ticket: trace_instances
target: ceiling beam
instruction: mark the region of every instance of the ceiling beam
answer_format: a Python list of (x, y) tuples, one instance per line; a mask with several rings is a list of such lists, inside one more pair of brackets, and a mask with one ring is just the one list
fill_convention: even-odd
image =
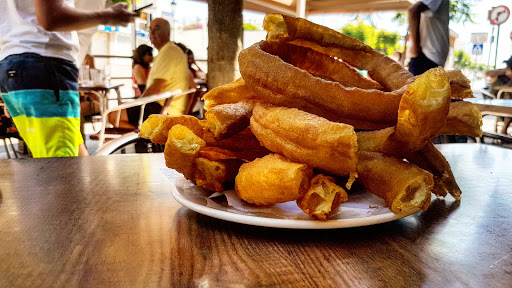
[(314, 6), (309, 6), (308, 11), (309, 14), (337, 13), (368, 13), (380, 11), (405, 11), (410, 5), (410, 3), (406, 1), (400, 2), (392, 1), (376, 4), (365, 4), (367, 3), (347, 5), (342, 4), (327, 6), (322, 5)]
[(376, 2), (383, 2), (383, 0), (309, 0), (307, 4), (308, 7), (325, 6), (343, 6), (357, 4), (368, 4)]
[(258, 12), (267, 13), (280, 13), (295, 16), (296, 14), (295, 6), (286, 6), (273, 1), (255, 0), (244, 0), (244, 9)]
[[(341, 13), (369, 13), (379, 11), (404, 11), (412, 4), (419, 0), (244, 0), (244, 9), (247, 10), (263, 13), (280, 13), (293, 16), (296, 16), (299, 10), (297, 8), (296, 1), (305, 1), (306, 5), (305, 16), (312, 14)], [(206, 0), (198, 0), (196, 1), (207, 2)], [(285, 5), (285, 3), (291, 3), (291, 5)]]

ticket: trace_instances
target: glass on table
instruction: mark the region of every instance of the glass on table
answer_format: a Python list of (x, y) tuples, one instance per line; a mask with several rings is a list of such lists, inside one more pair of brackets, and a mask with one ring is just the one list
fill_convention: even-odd
[(80, 84), (85, 86), (92, 85), (90, 70), (90, 67), (87, 65), (82, 65), (79, 70), (79, 82)]

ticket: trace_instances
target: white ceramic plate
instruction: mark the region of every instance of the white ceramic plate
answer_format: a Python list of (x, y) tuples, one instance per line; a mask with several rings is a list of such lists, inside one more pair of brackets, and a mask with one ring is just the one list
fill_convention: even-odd
[(175, 175), (175, 171), (171, 169), (173, 175), (169, 177), (172, 181), (171, 189), (173, 197), (184, 206), (198, 213), (222, 220), (258, 226), (298, 229), (327, 229), (357, 227), (384, 223), (402, 218), (417, 212), (417, 211), (407, 214), (394, 214), (386, 207), (383, 200), (366, 191), (350, 194), (347, 202), (342, 203), (337, 211), (326, 221), (314, 220), (298, 208), (295, 201), (279, 204), (267, 207), (261, 207), (249, 204), (239, 199), (232, 190), (221, 193), (213, 193), (195, 185), (191, 182), (186, 180), (180, 175)]

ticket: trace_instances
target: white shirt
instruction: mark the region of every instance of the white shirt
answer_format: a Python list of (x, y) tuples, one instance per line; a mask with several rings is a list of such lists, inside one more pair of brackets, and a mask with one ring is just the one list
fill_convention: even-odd
[(449, 51), (449, 0), (419, 0), (430, 9), (421, 13), (420, 26), (419, 30), (420, 36), (420, 43), (422, 50), (426, 57), (433, 61), (440, 66), (444, 67)]
[[(76, 32), (49, 32), (43, 29), (38, 23), (35, 14), (34, 0), (0, 0), (0, 61), (8, 56), (16, 54), (27, 53), (34, 53), (48, 57), (54, 57), (68, 60), (76, 63), (79, 51), (78, 37)], [(63, 0), (64, 4), (70, 7), (74, 7), (74, 0)]]
[[(80, 48), (80, 52), (78, 58), (77, 66), (80, 67), (86, 55), (90, 54), (92, 38), (94, 33), (98, 31), (97, 26), (78, 31), (78, 35)], [(106, 4), (106, 0), (75, 0), (75, 6), (77, 9), (91, 11), (97, 11), (105, 9)]]

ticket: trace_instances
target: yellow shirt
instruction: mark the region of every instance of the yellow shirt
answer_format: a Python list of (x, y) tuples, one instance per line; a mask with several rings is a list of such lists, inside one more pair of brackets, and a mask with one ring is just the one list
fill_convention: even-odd
[[(151, 86), (155, 79), (161, 79), (166, 81), (163, 92), (166, 92), (181, 89), (183, 92), (189, 88), (189, 73), (187, 57), (183, 52), (184, 51), (172, 42), (168, 42), (159, 51), (155, 59), (147, 81), (147, 87)], [(188, 96), (184, 95), (174, 98), (171, 102), (168, 112), (169, 115), (182, 115), (186, 108)], [(158, 102), (162, 105), (166, 101), (162, 100)]]

